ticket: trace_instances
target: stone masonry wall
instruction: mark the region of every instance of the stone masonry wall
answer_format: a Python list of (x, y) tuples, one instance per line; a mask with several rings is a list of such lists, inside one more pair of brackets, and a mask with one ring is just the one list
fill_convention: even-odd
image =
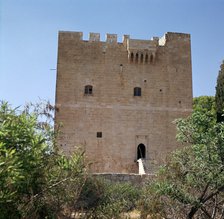
[[(175, 33), (167, 33), (161, 38), (155, 37), (151, 40), (143, 40), (131, 39), (129, 35), (125, 35), (122, 43), (117, 42), (117, 34), (108, 34), (105, 42), (100, 41), (100, 34), (91, 33), (88, 41), (82, 39), (82, 32), (61, 32), (59, 34), (56, 95), (56, 122), (63, 124), (58, 141), (66, 154), (70, 154), (78, 145), (85, 149), (88, 162), (92, 163), (91, 168), (93, 172), (120, 173), (138, 173), (138, 167), (136, 161), (138, 154), (138, 145), (143, 144), (145, 148), (145, 158), (152, 173), (160, 163), (164, 162), (166, 155), (179, 146), (175, 139), (176, 131), (173, 120), (180, 117), (186, 117), (191, 113), (192, 105), (191, 43), (189, 34)], [(92, 86), (92, 94), (85, 94), (85, 88), (88, 84)], [(141, 88), (141, 96), (134, 96), (135, 87)], [(103, 136), (97, 137), (100, 132)]]

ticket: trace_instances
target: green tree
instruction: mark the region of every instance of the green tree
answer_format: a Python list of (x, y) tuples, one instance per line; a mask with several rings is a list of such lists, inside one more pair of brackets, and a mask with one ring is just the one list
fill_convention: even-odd
[(86, 168), (84, 162), (83, 152), (79, 150), (69, 157), (65, 156), (58, 151), (55, 145), (55, 135), (52, 122), (49, 121), (52, 119), (51, 113), (54, 108), (49, 104), (28, 105), (22, 111), (19, 108), (13, 109), (7, 103), (3, 102), (0, 105), (0, 197), (0, 217), (5, 219), (22, 218), (55, 218), (66, 210), (67, 214), (78, 198), (83, 185), (85, 184), (86, 174)]
[[(224, 151), (224, 124), (220, 123), (216, 124), (214, 117), (210, 117), (200, 111), (196, 111), (189, 117), (185, 119), (178, 119), (176, 122), (178, 132), (177, 139), (184, 143), (184, 147), (174, 152), (168, 159), (166, 164), (160, 170), (156, 179), (147, 186), (145, 194), (145, 202), (142, 208), (142, 212), (153, 215), (158, 218), (170, 218), (177, 219), (185, 218), (189, 219), (198, 218), (215, 218), (219, 219), (224, 217), (224, 209), (223, 205), (224, 201), (224, 163), (223, 159)], [(147, 197), (154, 197), (151, 199)]]
[(23, 109), (18, 108), (12, 109), (9, 104), (1, 101), (0, 106), (0, 219), (9, 219), (30, 218), (35, 219), (52, 218), (71, 218), (75, 216), (85, 218), (119, 218), (122, 213), (133, 209), (139, 196), (139, 190), (128, 184), (116, 184), (98, 180), (88, 174), (88, 167), (85, 162), (84, 152), (81, 148), (77, 148), (71, 156), (66, 156), (57, 149), (56, 142), (56, 137), (53, 125), (53, 112), (54, 108), (49, 103), (45, 104), (29, 104)]
[(223, 122), (224, 120), (223, 112), (224, 108), (224, 61), (223, 61), (220, 67), (220, 69), (217, 80), (216, 91), (215, 99), (216, 103), (217, 113), (217, 122)]
[(203, 113), (208, 115), (209, 116), (214, 116), (215, 119), (216, 117), (216, 108), (215, 97), (213, 96), (201, 96), (193, 98), (193, 111), (196, 112), (194, 111), (199, 111)]

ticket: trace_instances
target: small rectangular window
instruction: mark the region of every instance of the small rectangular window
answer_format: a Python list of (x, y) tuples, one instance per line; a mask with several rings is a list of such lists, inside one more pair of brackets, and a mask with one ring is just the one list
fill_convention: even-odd
[(97, 132), (97, 138), (102, 138), (102, 132)]
[(134, 90), (134, 96), (141, 96), (141, 88), (139, 87), (135, 87)]
[(87, 95), (92, 95), (93, 91), (93, 86), (91, 85), (86, 85), (84, 90), (84, 94)]

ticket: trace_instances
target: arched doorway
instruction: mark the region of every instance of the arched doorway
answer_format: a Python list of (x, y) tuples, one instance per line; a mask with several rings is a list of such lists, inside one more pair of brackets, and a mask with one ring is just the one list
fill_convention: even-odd
[(144, 159), (146, 158), (146, 149), (145, 145), (141, 143), (141, 144), (138, 145), (137, 150), (137, 160), (141, 158)]

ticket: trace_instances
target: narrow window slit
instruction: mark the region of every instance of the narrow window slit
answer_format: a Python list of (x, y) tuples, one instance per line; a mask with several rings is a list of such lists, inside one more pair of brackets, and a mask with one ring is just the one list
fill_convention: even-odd
[(148, 54), (146, 54), (145, 59), (145, 63), (148, 63)]

